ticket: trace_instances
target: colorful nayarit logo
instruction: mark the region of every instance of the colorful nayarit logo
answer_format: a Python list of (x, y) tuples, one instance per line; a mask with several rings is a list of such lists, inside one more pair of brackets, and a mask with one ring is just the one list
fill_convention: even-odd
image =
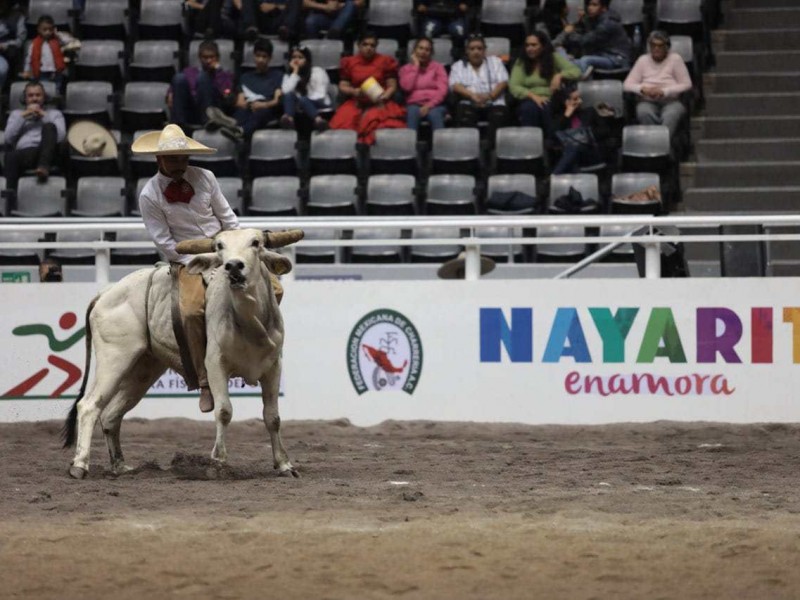
[[(17, 327), (12, 330), (13, 335), (19, 336), (42, 335), (47, 338), (50, 351), (56, 353), (64, 352), (85, 336), (85, 327), (82, 327), (63, 340), (57, 339), (51, 326), (44, 324), (29, 324)], [(81, 378), (82, 372), (80, 367), (58, 356), (52, 354), (47, 357), (47, 362), (66, 374), (65, 378), (48, 396), (52, 398), (58, 398)], [(22, 397), (33, 388), (48, 375), (51, 369), (44, 367), (4, 393), (1, 397)], [(63, 330), (71, 330), (77, 323), (77, 316), (72, 312), (65, 312), (59, 319), (59, 327)]]
[(378, 391), (403, 391), (411, 395), (419, 382), (422, 365), (422, 347), (419, 335), (414, 325), (402, 313), (389, 309), (378, 309), (367, 314), (355, 325), (349, 337), (347, 347), (347, 362), (351, 380), (359, 395), (369, 390)]

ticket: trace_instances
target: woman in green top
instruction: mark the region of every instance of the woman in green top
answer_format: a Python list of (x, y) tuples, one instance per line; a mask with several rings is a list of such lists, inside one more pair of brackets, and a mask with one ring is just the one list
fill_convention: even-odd
[(517, 109), (517, 115), (522, 126), (542, 127), (545, 138), (551, 138), (553, 134), (552, 116), (550, 112), (549, 103), (552, 93), (560, 87), (562, 79), (575, 80), (581, 76), (580, 69), (555, 51), (547, 34), (537, 30), (525, 38), (524, 53), (515, 63), (509, 81), (510, 92), (519, 102)]

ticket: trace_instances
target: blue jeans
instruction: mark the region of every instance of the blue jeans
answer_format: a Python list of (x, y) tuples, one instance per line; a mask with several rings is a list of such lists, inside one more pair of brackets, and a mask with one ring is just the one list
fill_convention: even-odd
[(604, 69), (604, 70), (621, 68), (629, 66), (628, 61), (617, 55), (587, 55), (575, 60), (575, 64), (579, 67), (582, 73), (586, 71), (590, 65), (595, 68)]
[(272, 121), (278, 119), (278, 113), (275, 108), (269, 108), (252, 111), (247, 108), (241, 108), (236, 110), (233, 116), (239, 125), (243, 128), (244, 136), (249, 139), (255, 131), (259, 129), (264, 129)]
[[(423, 19), (422, 30), (425, 36), (432, 38), (436, 37), (444, 31), (445, 25), (445, 20), (427, 17)], [(466, 34), (466, 20), (462, 17), (451, 19), (447, 25), (447, 31), (454, 40), (454, 45), (456, 45), (455, 40), (464, 38)]]
[(541, 128), (545, 139), (550, 139), (553, 134), (553, 123), (551, 111), (549, 102), (540, 108), (532, 99), (525, 99), (520, 102), (517, 108), (517, 115), (521, 126), (537, 127)]
[(446, 114), (446, 109), (444, 105), (435, 106), (430, 109), (426, 117), (422, 117), (420, 111), (422, 107), (419, 105), (407, 105), (407, 128), (417, 131), (420, 122), (425, 118), (430, 122), (432, 131), (444, 128), (444, 121)]
[(222, 99), (221, 95), (214, 85), (213, 79), (206, 72), (201, 70), (197, 81), (196, 94), (192, 95), (188, 80), (183, 73), (176, 74), (172, 80), (173, 101), (172, 112), (172, 121), (183, 127), (188, 124), (204, 124), (207, 119), (205, 112), (209, 106), (220, 106)]
[(285, 114), (291, 117), (295, 117), (299, 105), (300, 111), (312, 119), (317, 117), (320, 109), (326, 107), (325, 100), (312, 100), (305, 96), (300, 96), (293, 92), (282, 95), (282, 101), (283, 109)]
[(358, 9), (352, 0), (345, 0), (344, 6), (336, 13), (332, 14), (326, 13), (319, 11), (311, 11), (305, 19), (305, 30), (307, 35), (316, 37), (321, 30), (334, 30), (340, 32), (344, 30), (353, 20)]
[(594, 165), (601, 162), (601, 157), (596, 147), (577, 144), (569, 144), (564, 147), (561, 156), (557, 164), (553, 169), (552, 174), (560, 174), (577, 173), (582, 166)]

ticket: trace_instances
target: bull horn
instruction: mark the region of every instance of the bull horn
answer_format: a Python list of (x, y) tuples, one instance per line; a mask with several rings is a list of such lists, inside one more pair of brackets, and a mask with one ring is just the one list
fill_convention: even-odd
[(297, 229), (292, 229), (276, 232), (268, 231), (264, 231), (264, 243), (267, 248), (280, 248), (297, 242), (304, 238), (304, 234), (303, 230)]
[(185, 240), (178, 243), (175, 250), (180, 254), (201, 254), (214, 252), (215, 248), (213, 239), (195, 239), (191, 240)]

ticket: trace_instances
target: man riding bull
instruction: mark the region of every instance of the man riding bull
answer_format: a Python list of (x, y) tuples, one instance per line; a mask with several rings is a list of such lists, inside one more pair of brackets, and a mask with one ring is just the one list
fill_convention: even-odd
[[(214, 399), (209, 387), (205, 365), (206, 343), (205, 304), (205, 285), (202, 274), (191, 274), (184, 268), (194, 256), (177, 253), (177, 245), (180, 241), (213, 237), (223, 230), (239, 229), (238, 219), (223, 194), (212, 171), (188, 165), (190, 155), (211, 154), (217, 151), (186, 136), (179, 126), (170, 123), (163, 130), (144, 134), (134, 141), (131, 149), (134, 154), (156, 155), (158, 171), (143, 188), (139, 198), (139, 206), (147, 231), (163, 257), (170, 262), (173, 281), (173, 324), (184, 368), (187, 385), (190, 390), (200, 388), (199, 406), (202, 412), (211, 412), (214, 407)], [(295, 241), (291, 232), (269, 234), (271, 247), (279, 247)], [(276, 277), (270, 273), (276, 297), (279, 303), (284, 292)], [(180, 318), (175, 314), (179, 307)]]

